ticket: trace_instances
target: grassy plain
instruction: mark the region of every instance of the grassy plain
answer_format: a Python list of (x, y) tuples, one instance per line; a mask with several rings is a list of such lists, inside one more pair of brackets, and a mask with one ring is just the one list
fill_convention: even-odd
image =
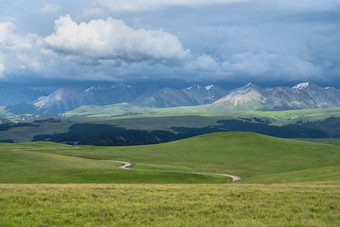
[(103, 185), (98, 184), (72, 185), (0, 185), (0, 226), (10, 226), (14, 225), (25, 226), (129, 226), (133, 225), (144, 226), (340, 226), (340, 184), (333, 182), (328, 182), (321, 184), (305, 184), (267, 185), (251, 184), (197, 185), (113, 185), (109, 184)]
[[(67, 119), (63, 119), (59, 122), (51, 123), (34, 123), (35, 126), (19, 127), (14, 127), (4, 131), (0, 131), (0, 140), (12, 139), (15, 143), (28, 142), (32, 141), (35, 135), (42, 135), (68, 132), (70, 127), (75, 124), (89, 123), (94, 124), (104, 124), (113, 125), (129, 129), (146, 130), (171, 130), (172, 127), (184, 127), (195, 128), (213, 126), (219, 125), (218, 120), (240, 120), (244, 119), (251, 120), (255, 118), (260, 119), (265, 122), (267, 121), (270, 125), (280, 126), (288, 124), (296, 124), (297, 121), (310, 122), (319, 120), (323, 120), (330, 117), (340, 117), (340, 108), (315, 109), (303, 110), (277, 111), (248, 111), (234, 112), (232, 111), (218, 112), (196, 109), (199, 108), (206, 108), (196, 106), (190, 107), (162, 108), (145, 108), (129, 105), (131, 104), (116, 104), (109, 106), (83, 106), (77, 109), (60, 115), (64, 117), (72, 117)], [(25, 120), (31, 122), (40, 116), (28, 115), (26, 116), (17, 116), (6, 119), (15, 122)], [(254, 119), (252, 123), (257, 123)]]
[(340, 140), (338, 137), (337, 139), (331, 138), (327, 138), (323, 139), (300, 139), (298, 140), (305, 141), (320, 143), (329, 144), (336, 145), (340, 145)]
[(136, 118), (170, 117), (191, 116), (219, 117), (223, 117), (227, 119), (236, 119), (240, 117), (245, 118), (251, 118), (255, 117), (269, 120), (274, 125), (280, 125), (292, 123), (295, 124), (297, 120), (308, 121), (322, 120), (329, 117), (340, 117), (340, 108), (326, 108), (312, 109), (298, 110), (276, 111), (221, 111), (218, 109), (211, 108), (210, 105), (173, 107), (171, 108), (149, 108), (136, 106), (126, 103), (121, 104), (117, 104), (105, 106), (82, 106), (74, 110), (61, 114), (65, 117), (75, 117), (106, 118), (123, 119), (127, 118), (131, 119)]
[[(236, 132), (210, 134), (164, 144), (141, 146), (119, 147), (70, 146), (56, 143), (42, 142), (15, 144), (0, 144), (0, 226), (129, 226), (133, 225), (152, 226), (340, 226), (340, 146), (328, 144), (276, 138), (253, 133)], [(230, 183), (231, 179), (222, 176), (197, 174), (196, 172), (217, 172), (238, 175), (243, 179), (234, 183)], [(133, 162), (132, 170), (118, 169), (119, 164), (104, 160), (116, 160)]]
[(173, 171), (169, 170), (165, 171), (134, 171), (123, 170), (118, 168), (120, 164), (101, 160), (90, 159), (86, 158), (74, 157), (50, 153), (44, 153), (52, 149), (70, 151), (74, 148), (68, 146), (52, 143), (28, 143), (19, 145), (7, 144), (1, 144), (0, 149), (0, 183), (226, 183), (232, 180), (223, 176), (213, 175), (205, 175), (193, 173), (189, 174), (186, 172), (195, 172), (188, 167), (183, 171)]
[[(225, 132), (204, 135), (168, 143), (142, 146), (114, 147), (81, 146), (75, 147), (52, 143), (42, 142), (15, 144), (4, 144), (0, 146), (1, 156), (0, 182), (13, 183), (94, 183), (205, 183), (227, 182), (223, 178), (216, 176), (205, 176), (194, 173), (199, 172), (222, 173), (240, 176), (243, 179), (239, 182), (266, 183), (324, 181), (331, 181), (340, 180), (340, 146), (296, 140), (275, 138), (254, 133), (240, 132)], [(117, 164), (102, 161), (109, 160), (127, 161), (132, 163), (131, 171), (122, 170), (117, 168)]]

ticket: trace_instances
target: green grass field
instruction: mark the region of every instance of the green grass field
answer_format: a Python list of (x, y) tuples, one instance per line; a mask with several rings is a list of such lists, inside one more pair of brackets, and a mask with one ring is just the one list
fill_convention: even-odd
[(328, 139), (300, 139), (298, 140), (305, 141), (320, 143), (329, 144), (336, 145), (340, 145), (340, 139), (336, 138), (338, 139), (329, 138), (331, 139), (326, 138)]
[[(253, 133), (239, 132), (224, 132), (204, 135), (169, 143), (141, 146), (109, 147), (83, 146), (74, 147), (65, 145), (45, 142), (14, 144), (4, 144), (0, 145), (1, 157), (0, 182), (7, 183), (152, 183), (215, 183), (228, 182), (223, 177), (217, 176), (196, 174), (197, 172), (222, 173), (240, 176), (243, 179), (239, 182), (265, 183), (298, 182), (340, 180), (340, 146), (328, 144), (277, 138)], [(103, 162), (103, 160), (110, 160), (127, 161), (132, 163), (131, 171), (119, 169), (117, 163)]]
[(188, 174), (179, 172), (145, 171), (129, 171), (118, 168), (120, 164), (106, 161), (66, 156), (57, 154), (43, 153), (46, 149), (64, 149), (68, 147), (57, 144), (47, 143), (33, 143), (20, 145), (22, 149), (40, 149), (41, 152), (30, 150), (24, 150), (16, 149), (11, 145), (2, 145), (0, 150), (1, 156), (0, 163), (1, 161), (0, 180), (1, 183), (185, 183), (224, 183), (231, 180), (221, 176), (194, 174)]
[[(85, 106), (61, 115), (73, 118), (63, 119), (59, 122), (55, 123), (34, 123), (36, 126), (18, 127), (14, 127), (4, 131), (0, 131), (0, 141), (11, 139), (14, 143), (31, 142), (34, 136), (39, 135), (66, 133), (72, 125), (77, 124), (89, 123), (94, 124), (103, 124), (112, 125), (129, 129), (153, 131), (154, 130), (168, 130), (172, 131), (171, 127), (182, 127), (197, 128), (221, 125), (216, 121), (223, 120), (239, 120), (246, 119), (251, 120), (256, 118), (275, 126), (280, 126), (288, 124), (296, 124), (297, 121), (310, 122), (321, 120), (331, 117), (340, 117), (340, 108), (315, 109), (282, 111), (247, 111), (235, 112), (231, 111), (217, 112), (207, 110), (204, 106), (165, 108), (143, 108), (126, 104), (117, 104), (103, 107), (95, 106)], [(39, 116), (29, 115), (24, 116), (17, 116), (6, 118), (6, 121), (19, 122), (23, 121), (27, 122), (31, 122), (35, 119), (40, 119)]]
[(218, 108), (213, 108), (209, 105), (193, 106), (187, 106), (167, 108), (149, 108), (136, 106), (126, 103), (121, 104), (117, 104), (105, 106), (82, 106), (74, 110), (61, 114), (65, 117), (86, 117), (102, 119), (102, 118), (111, 119), (126, 119), (143, 118), (166, 117), (196, 116), (211, 117), (223, 117), (226, 119), (233, 119), (241, 117), (244, 118), (251, 118), (255, 117), (269, 120), (274, 125), (280, 125), (292, 123), (295, 124), (297, 120), (310, 121), (322, 120), (329, 117), (340, 117), (340, 108), (330, 108), (310, 109), (298, 110), (276, 111), (222, 111)]
[(201, 185), (142, 185), (138, 184), (128, 185), (107, 184), (103, 185), (71, 185), (0, 185), (0, 226), (152, 226), (328, 226), (340, 226), (340, 186), (338, 182), (328, 182), (321, 184), (289, 184), (269, 185), (247, 184)]
[[(0, 144), (0, 226), (116, 226), (129, 226), (133, 225), (152, 226), (340, 226), (340, 146), (321, 142), (315, 142), (276, 138), (253, 133), (237, 132), (224, 132), (204, 135), (170, 143), (142, 146), (116, 147), (74, 146), (45, 142), (13, 144)], [(128, 161), (132, 163), (131, 170), (120, 169), (118, 164), (107, 160)], [(223, 173), (241, 176), (241, 181), (231, 182), (231, 178), (216, 175), (212, 173)], [(198, 174), (205, 171), (211, 174)]]

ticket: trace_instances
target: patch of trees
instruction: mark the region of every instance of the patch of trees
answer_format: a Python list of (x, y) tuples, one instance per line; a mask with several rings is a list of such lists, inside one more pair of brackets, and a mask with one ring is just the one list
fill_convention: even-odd
[(62, 121), (59, 119), (50, 118), (48, 119), (36, 120), (32, 122), (34, 123), (58, 123)]
[(11, 143), (15, 142), (11, 139), (6, 139), (4, 140), (0, 140), (0, 143)]
[[(172, 141), (195, 136), (209, 133), (231, 131), (243, 131), (259, 133), (272, 136), (284, 138), (329, 138), (330, 136), (325, 132), (317, 128), (309, 127), (302, 125), (286, 125), (281, 127), (268, 125), (263, 123), (256, 123), (237, 120), (219, 120), (220, 125), (199, 128), (179, 127), (171, 127), (172, 131), (162, 130), (151, 131), (128, 129), (111, 125), (86, 123), (82, 124), (75, 124), (70, 127), (68, 132), (64, 133), (59, 133), (51, 135), (35, 135), (33, 141), (50, 141), (71, 144), (94, 145), (116, 146), (121, 145), (135, 145), (161, 143)], [(339, 128), (340, 126), (340, 118), (339, 121)]]
[(222, 125), (212, 127), (196, 128), (176, 127), (172, 127), (172, 129), (183, 134), (193, 136), (209, 133), (217, 132), (230, 131), (242, 131), (253, 132), (271, 136), (279, 137), (284, 138), (329, 138), (329, 135), (321, 130), (309, 128), (297, 125), (289, 125), (280, 127), (278, 126), (273, 126), (261, 123), (255, 123), (236, 120), (221, 120), (217, 122)]
[(150, 132), (145, 130), (137, 130), (129, 129), (118, 127), (112, 125), (100, 124), (95, 124), (86, 123), (82, 124), (75, 124), (70, 127), (68, 132), (64, 133), (60, 133), (52, 135), (38, 135), (34, 136), (33, 141), (49, 141), (72, 144), (93, 145), (128, 145), (151, 144), (172, 141), (177, 139), (186, 138), (179, 134), (177, 135), (169, 131), (163, 131), (159, 130)]
[(8, 124), (0, 124), (0, 131), (7, 131), (11, 128), (26, 127), (41, 127), (38, 125), (36, 125), (32, 123), (19, 123), (15, 124), (12, 123)]
[[(312, 130), (320, 130), (327, 134), (329, 136), (327, 137), (336, 138), (340, 138), (340, 118), (338, 117), (331, 117), (324, 120), (309, 122), (305, 122), (299, 121), (296, 123), (300, 125), (304, 128)], [(288, 125), (291, 126), (293, 125)]]

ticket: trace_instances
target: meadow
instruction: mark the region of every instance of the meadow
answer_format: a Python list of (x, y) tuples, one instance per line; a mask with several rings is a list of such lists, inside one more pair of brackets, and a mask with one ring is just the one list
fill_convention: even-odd
[[(113, 147), (83, 146), (73, 146), (47, 142), (39, 142), (15, 144), (4, 144), (0, 146), (1, 157), (0, 182), (5, 183), (222, 183), (231, 180), (215, 175), (203, 175), (198, 173), (202, 172), (211, 173), (224, 173), (239, 176), (243, 179), (239, 183), (278, 183), (328, 181), (340, 180), (340, 146), (332, 144), (319, 143), (289, 139), (284, 139), (246, 132), (224, 132), (204, 135), (167, 143), (150, 145)], [(106, 161), (105, 160), (127, 161), (132, 163), (131, 171), (124, 170), (118, 168), (119, 164)]]
[(191, 106), (187, 106), (164, 108), (150, 108), (137, 106), (126, 103), (116, 104), (105, 106), (82, 106), (74, 110), (61, 114), (64, 117), (77, 117), (85, 119), (88, 118), (95, 121), (105, 119), (134, 119), (142, 118), (140, 119), (163, 117), (177, 117), (188, 116), (215, 117), (219, 119), (222, 117), (225, 119), (250, 118), (254, 118), (255, 117), (263, 119), (267, 119), (274, 125), (280, 125), (294, 123), (299, 120), (306, 121), (311, 121), (322, 120), (329, 117), (340, 117), (339, 107), (331, 108), (308, 109), (298, 110), (272, 111), (227, 111), (217, 108), (210, 108), (210, 105)]
[[(304, 141), (291, 139), (283, 139), (246, 132), (224, 132), (204, 135), (163, 144), (121, 147), (72, 146), (47, 142), (36, 142), (16, 144), (0, 144), (0, 226), (99, 226), (129, 226), (133, 225), (162, 226), (321, 226), (340, 226), (340, 146), (335, 143), (325, 142), (331, 140)], [(127, 161), (132, 163), (130, 170), (119, 168), (120, 164), (108, 160)], [(241, 180), (233, 182), (231, 178), (213, 174), (222, 173), (240, 176)]]
[(116, 226), (129, 226), (133, 225), (144, 226), (340, 226), (340, 184), (333, 182), (320, 184), (275, 184), (271, 185), (251, 184), (187, 185), (166, 184), (160, 185), (141, 184), (123, 185), (112, 184), (50, 185), (0, 185), (0, 226)]
[[(204, 106), (165, 108), (144, 108), (124, 103), (101, 107), (99, 106), (82, 106), (77, 109), (63, 114), (50, 116), (30, 115), (15, 116), (1, 119), (2, 124), (10, 122), (16, 123), (23, 122), (32, 124), (24, 127), (10, 127), (8, 130), (0, 129), (0, 142), (11, 141), (15, 143), (30, 142), (38, 135), (51, 135), (70, 132), (70, 127), (77, 124), (97, 124), (108, 125), (135, 130), (143, 130), (150, 132), (157, 130), (162, 130), (168, 132), (174, 132), (174, 127), (180, 127), (193, 128), (199, 130), (199, 128), (210, 127), (218, 128), (221, 124), (219, 121), (232, 120), (238, 120), (239, 122), (258, 123), (263, 123), (270, 126), (277, 126), (279, 127), (290, 124), (294, 125), (298, 128), (297, 122), (309, 122), (322, 121), (331, 117), (340, 117), (340, 113), (339, 108), (313, 109), (303, 110), (275, 111), (243, 111), (239, 112), (225, 111), (207, 111)], [(309, 128), (320, 129), (331, 137), (340, 137), (337, 133), (337, 123), (332, 123), (326, 127), (321, 127), (325, 124), (314, 125)], [(40, 120), (48, 117), (62, 118), (61, 120), (53, 122), (46, 121), (46, 122)], [(261, 133), (268, 134), (268, 128)], [(280, 136), (275, 134), (269, 134), (269, 135)], [(243, 130), (241, 128), (232, 130)], [(296, 137), (304, 138), (302, 135)]]

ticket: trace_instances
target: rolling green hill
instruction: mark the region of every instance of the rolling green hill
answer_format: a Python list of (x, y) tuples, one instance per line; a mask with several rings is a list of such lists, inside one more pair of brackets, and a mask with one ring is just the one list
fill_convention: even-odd
[[(124, 182), (128, 183), (147, 182), (207, 182), (198, 175), (186, 175), (187, 172), (203, 172), (232, 174), (242, 177), (241, 182), (265, 183), (323, 181), (340, 180), (340, 146), (271, 137), (253, 133), (235, 132), (209, 134), (168, 143), (143, 146), (117, 147), (104, 147), (82, 146), (76, 148), (59, 144), (47, 143), (5, 144), (1, 146), (1, 167), (0, 182), (47, 182), (78, 182)], [(114, 160), (127, 161), (134, 163), (132, 167), (135, 171), (120, 170), (110, 163), (105, 163), (99, 160)], [(181, 173), (179, 178), (168, 176), (176, 174)], [(221, 182), (220, 178), (214, 179), (210, 182)], [(19, 175), (24, 170), (30, 174)], [(196, 179), (187, 179), (182, 176), (189, 176)], [(30, 150), (16, 150), (18, 149), (32, 149)], [(170, 179), (165, 181), (160, 179)]]
[[(204, 135), (168, 143), (143, 146), (116, 147), (72, 146), (47, 142), (39, 142), (15, 144), (0, 144), (0, 226), (45, 225), (67, 226), (72, 225), (134, 225), (189, 226), (193, 225), (242, 226), (281, 226), (339, 226), (339, 215), (340, 153), (340, 146), (325, 143), (321, 141), (315, 142), (276, 138), (253, 133), (237, 132), (224, 132)], [(221, 173), (239, 175), (243, 179), (231, 184), (220, 184), (231, 182), (230, 178), (211, 174), (205, 175), (198, 172)], [(132, 162), (131, 170), (118, 169), (119, 164), (107, 160), (116, 160)]]
[(340, 145), (340, 139), (326, 138), (328, 139), (300, 139), (298, 140), (305, 141), (320, 143), (329, 144), (336, 145)]
[(0, 161), (1, 165), (0, 174), (0, 183), (185, 183), (217, 183), (228, 182), (229, 179), (221, 176), (194, 174), (184, 174), (177, 172), (133, 171), (128, 171), (118, 168), (120, 164), (112, 162), (84, 158), (74, 157), (50, 153), (43, 153), (52, 149), (71, 151), (72, 147), (59, 144), (49, 143), (29, 143), (27, 144), (19, 144), (14, 146), (10, 144), (1, 144), (0, 149)]
[(212, 105), (188, 106), (168, 108), (148, 108), (135, 106), (127, 103), (120, 104), (117, 104), (105, 106), (82, 106), (74, 110), (61, 114), (65, 117), (109, 117), (117, 119), (126, 118), (164, 117), (183, 116), (191, 115), (215, 117), (240, 118), (238, 117), (249, 118), (256, 117), (268, 119), (273, 125), (280, 125), (294, 123), (299, 120), (306, 121), (322, 120), (329, 117), (340, 117), (340, 108), (329, 108), (311, 109), (299, 110), (277, 111), (224, 111), (220, 108)]

